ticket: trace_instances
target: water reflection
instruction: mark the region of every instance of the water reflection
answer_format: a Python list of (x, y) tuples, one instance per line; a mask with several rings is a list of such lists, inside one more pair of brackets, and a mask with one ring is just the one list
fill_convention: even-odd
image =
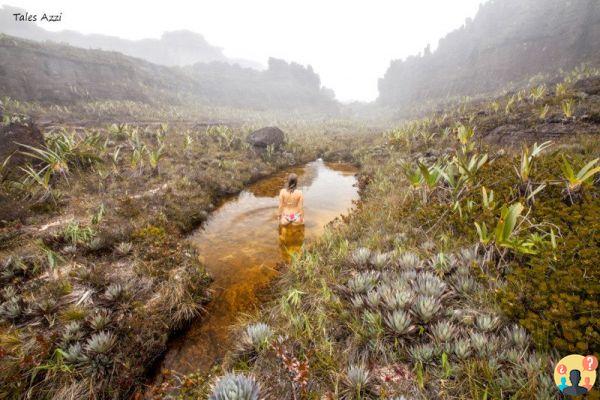
[(281, 254), (281, 258), (286, 262), (290, 262), (293, 255), (300, 253), (305, 239), (305, 224), (298, 225), (290, 224), (285, 226), (279, 226), (279, 246)]
[[(213, 212), (204, 227), (190, 237), (191, 242), (197, 247), (201, 260), (213, 278), (213, 300), (209, 303), (206, 315), (189, 329), (185, 334), (171, 343), (161, 367), (185, 373), (206, 371), (225, 354), (230, 345), (230, 328), (240, 313), (247, 312), (258, 306), (258, 293), (267, 286), (277, 274), (276, 266), (282, 261), (289, 262), (292, 256), (301, 251), (304, 242), (318, 237), (327, 223), (351, 208), (353, 200), (358, 199), (354, 168), (337, 164), (325, 164), (320, 160), (299, 168), (291, 169), (253, 184), (238, 196), (226, 202)], [(294, 225), (278, 228), (277, 208), (279, 191), (285, 183), (285, 178), (291, 171), (299, 175), (299, 187), (304, 195), (305, 225)]]

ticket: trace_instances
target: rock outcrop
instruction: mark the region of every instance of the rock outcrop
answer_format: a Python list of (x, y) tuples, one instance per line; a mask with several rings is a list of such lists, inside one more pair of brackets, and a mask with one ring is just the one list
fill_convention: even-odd
[(247, 138), (248, 143), (255, 147), (262, 148), (266, 148), (269, 146), (273, 146), (276, 148), (281, 148), (285, 141), (285, 136), (283, 131), (277, 127), (264, 127), (249, 134)]
[(19, 152), (25, 150), (20, 144), (36, 147), (41, 147), (44, 143), (44, 137), (36, 125), (31, 122), (23, 123), (14, 122), (0, 127), (0, 164), (2, 164), (7, 157), (11, 157), (8, 166), (9, 170), (18, 165), (22, 165), (32, 159)]
[(423, 55), (409, 57), (405, 60), (394, 60), (379, 83), (379, 103), (406, 109), (415, 104), (421, 104), (427, 101), (439, 102), (452, 97), (490, 93), (504, 88), (511, 82), (519, 82), (540, 73), (555, 73), (561, 68), (568, 70), (585, 62), (600, 63), (600, 0), (491, 0), (481, 6), (475, 18), (440, 40), (437, 50), (431, 52), (427, 48)]

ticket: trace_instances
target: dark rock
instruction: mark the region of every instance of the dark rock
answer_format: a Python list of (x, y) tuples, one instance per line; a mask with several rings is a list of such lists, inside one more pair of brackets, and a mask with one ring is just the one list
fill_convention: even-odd
[(524, 128), (520, 126), (512, 124), (506, 124), (498, 127), (494, 129), (485, 136), (486, 139), (492, 142), (497, 143), (507, 144), (513, 142), (515, 139)]
[(0, 163), (4, 162), (7, 157), (11, 156), (8, 166), (12, 167), (32, 161), (32, 159), (20, 153), (24, 148), (18, 145), (17, 143), (23, 144), (36, 147), (40, 147), (44, 145), (44, 138), (41, 132), (36, 125), (31, 122), (24, 123), (14, 122), (0, 127)]
[(285, 140), (285, 136), (283, 131), (277, 127), (265, 127), (251, 133), (247, 138), (247, 142), (253, 146), (261, 148), (266, 148), (271, 145), (276, 148), (280, 148), (284, 144)]
[(573, 89), (578, 92), (582, 92), (588, 95), (600, 95), (600, 77), (592, 77), (577, 81), (573, 86)]

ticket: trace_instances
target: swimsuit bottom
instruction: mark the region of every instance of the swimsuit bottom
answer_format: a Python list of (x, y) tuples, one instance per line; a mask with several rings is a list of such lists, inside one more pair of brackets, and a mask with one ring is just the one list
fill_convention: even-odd
[(301, 214), (299, 213), (291, 213), (289, 214), (285, 214), (284, 216), (287, 221), (291, 223), (299, 221), (301, 217)]

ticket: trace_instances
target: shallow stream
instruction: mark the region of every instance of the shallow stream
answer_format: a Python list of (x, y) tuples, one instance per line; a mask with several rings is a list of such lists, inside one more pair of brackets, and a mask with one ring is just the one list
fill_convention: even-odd
[[(201, 260), (214, 280), (212, 286), (214, 294), (205, 314), (192, 324), (189, 329), (171, 342), (159, 370), (169, 369), (179, 373), (206, 372), (225, 355), (230, 346), (230, 330), (240, 313), (251, 311), (259, 302), (258, 295), (278, 274), (276, 268), (279, 263), (289, 261), (292, 253), (299, 251), (304, 242), (318, 238), (328, 223), (351, 209), (354, 200), (358, 198), (355, 174), (357, 170), (348, 164), (332, 164), (317, 160), (304, 166), (287, 170), (253, 184), (237, 196), (226, 201), (213, 212), (203, 227), (190, 236), (189, 240), (197, 247)], [(299, 188), (304, 193), (305, 225), (279, 229), (276, 215), (279, 190), (283, 187), (286, 177), (291, 171), (299, 176)]]

